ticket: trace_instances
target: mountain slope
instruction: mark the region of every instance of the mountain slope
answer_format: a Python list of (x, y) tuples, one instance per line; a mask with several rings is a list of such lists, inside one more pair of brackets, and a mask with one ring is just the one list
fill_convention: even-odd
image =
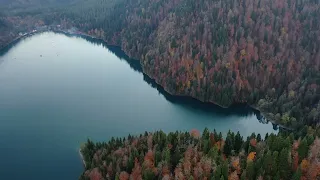
[(319, 22), (320, 14), (318, 1), (291, 0), (276, 1), (272, 0), (244, 0), (240, 1), (232, 0), (221, 1), (213, 0), (172, 0), (142, 0), (138, 1), (128, 0), (90, 0), (90, 8), (80, 4), (69, 9), (63, 16), (68, 18), (76, 26), (88, 33), (104, 39), (110, 43), (119, 45), (131, 56), (141, 60), (144, 71), (171, 93), (175, 94), (192, 96), (203, 101), (214, 102), (223, 106), (228, 106), (233, 103), (249, 103), (268, 113), (267, 116), (281, 123), (294, 126), (305, 123), (315, 124), (319, 121), (320, 77), (319, 69), (320, 63), (320, 32)]
[[(152, 77), (171, 94), (191, 96), (203, 101), (213, 102), (226, 107), (234, 103), (247, 103), (256, 107), (265, 113), (267, 117), (279, 123), (295, 127), (304, 124), (318, 124), (320, 117), (320, 29), (319, 24), (320, 14), (319, 1), (293, 0), (229, 0), (223, 1), (211, 0), (76, 0), (69, 2), (69, 7), (64, 4), (49, 9), (50, 13), (45, 9), (30, 11), (37, 14), (37, 18), (48, 24), (55, 22), (77, 27), (82, 31), (90, 35), (103, 39), (109, 43), (120, 46), (130, 56), (140, 60), (145, 73)], [(24, 2), (38, 2), (38, 0), (22, 1), (15, 0), (11, 3)], [(58, 5), (60, 1), (46, 0)], [(31, 23), (40, 23), (36, 21)]]

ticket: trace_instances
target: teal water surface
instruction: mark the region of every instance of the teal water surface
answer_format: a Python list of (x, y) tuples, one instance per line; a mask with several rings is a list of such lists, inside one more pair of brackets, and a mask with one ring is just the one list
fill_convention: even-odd
[(0, 179), (57, 180), (77, 180), (83, 169), (77, 148), (89, 138), (95, 141), (103, 141), (108, 140), (113, 136), (124, 136), (162, 129), (166, 132), (179, 130), (188, 131), (194, 128), (202, 130), (206, 127), (225, 133), (230, 129), (234, 131), (240, 131), (245, 137), (253, 132), (264, 135), (271, 132), (277, 132), (276, 127), (270, 123), (266, 122), (258, 113), (245, 106), (237, 106), (226, 109), (210, 104), (201, 103), (191, 98), (171, 96), (149, 78), (142, 73), (139, 62), (128, 58), (119, 48), (106, 46), (101, 42), (86, 38), (68, 36), (51, 32), (46, 32), (23, 39), (16, 44), (0, 53)]

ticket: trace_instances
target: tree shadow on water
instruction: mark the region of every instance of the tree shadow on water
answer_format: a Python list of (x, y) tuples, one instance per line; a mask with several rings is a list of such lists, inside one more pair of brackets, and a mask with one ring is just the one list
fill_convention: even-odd
[[(245, 104), (235, 104), (228, 108), (223, 108), (219, 106), (212, 103), (202, 102), (191, 97), (181, 96), (176, 96), (172, 95), (165, 91), (163, 87), (158, 84), (152, 79), (150, 77), (143, 73), (142, 67), (139, 60), (134, 59), (129, 57), (122, 51), (120, 47), (107, 45), (104, 41), (86, 36), (78, 35), (71, 35), (65, 34), (66, 36), (77, 37), (84, 39), (91, 43), (95, 45), (102, 46), (107, 49), (121, 60), (125, 61), (135, 72), (143, 74), (143, 80), (153, 88), (157, 90), (159, 94), (163, 95), (166, 100), (173, 104), (178, 105), (186, 109), (195, 110), (202, 113), (211, 114), (217, 115), (221, 117), (232, 116), (246, 117), (250, 116), (255, 115), (259, 122), (265, 124), (269, 122), (260, 112), (256, 110)], [(273, 124), (273, 129), (275, 130), (279, 129), (277, 125)]]

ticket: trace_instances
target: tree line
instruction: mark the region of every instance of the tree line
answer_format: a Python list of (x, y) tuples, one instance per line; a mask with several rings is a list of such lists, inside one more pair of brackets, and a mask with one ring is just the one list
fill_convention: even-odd
[(282, 131), (278, 134), (267, 134), (263, 137), (259, 134), (252, 134), (251, 136), (243, 138), (240, 133), (228, 132), (225, 138), (221, 134), (215, 131), (211, 132), (206, 128), (201, 134), (196, 129), (189, 132), (171, 132), (167, 134), (162, 131), (158, 131), (153, 133), (147, 132), (138, 136), (134, 136), (130, 135), (125, 138), (112, 138), (107, 142), (101, 142), (95, 143), (90, 140), (81, 148), (81, 153), (83, 154), (86, 168), (80, 179), (87, 179), (94, 180), (109, 179), (126, 180), (131, 179), (136, 180), (143, 179), (147, 180), (156, 179), (192, 179), (229, 180), (264, 180), (287, 180), (315, 179), (320, 178), (320, 166), (319, 162), (320, 149), (319, 128), (314, 129), (306, 126), (295, 133)]

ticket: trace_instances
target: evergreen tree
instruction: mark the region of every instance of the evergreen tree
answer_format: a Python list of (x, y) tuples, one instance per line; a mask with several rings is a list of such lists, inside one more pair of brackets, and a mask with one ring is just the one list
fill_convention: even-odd
[(239, 131), (238, 131), (235, 137), (234, 148), (235, 152), (238, 153), (239, 153), (240, 150), (243, 143), (243, 138), (240, 134)]
[(289, 156), (289, 150), (285, 148), (286, 149), (282, 149), (279, 156), (279, 165), (278, 170), (281, 178), (284, 179), (289, 179), (290, 176), (291, 178), (291, 165), (288, 160)]
[(232, 141), (230, 136), (227, 136), (224, 147), (223, 152), (226, 156), (232, 155), (231, 154), (231, 152), (233, 148)]
[(307, 157), (308, 151), (308, 144), (306, 138), (303, 138), (303, 139), (300, 144), (298, 148), (298, 152), (300, 160), (300, 161), (305, 158)]
[(214, 176), (216, 180), (220, 180), (221, 174), (222, 174), (221, 169), (221, 165), (218, 165), (216, 168), (216, 170), (214, 174)]
[(241, 175), (240, 179), (243, 180), (247, 180), (246, 175), (246, 170), (244, 170)]
[(176, 166), (179, 162), (181, 158), (181, 153), (178, 146), (176, 146), (176, 148), (172, 157), (172, 163), (173, 167), (177, 167)]
[(170, 162), (170, 151), (168, 147), (166, 147), (163, 151), (162, 155), (162, 159), (169, 164)]
[(271, 167), (272, 171), (271, 177), (272, 176), (276, 176), (276, 175), (278, 171), (278, 163), (279, 165), (278, 161), (279, 163), (278, 159), (278, 155), (279, 155), (278, 151), (274, 151), (272, 155), (273, 158)]
[(266, 141), (268, 139), (269, 135), (270, 134), (266, 133), (264, 141), (265, 140)]
[(131, 173), (134, 166), (134, 157), (132, 155), (131, 153), (128, 159), (127, 168), (127, 172), (130, 173)]
[(253, 161), (249, 161), (247, 162), (246, 173), (248, 180), (255, 180), (255, 172), (254, 163)]
[(271, 175), (272, 173), (272, 166), (271, 168), (272, 164), (272, 160), (273, 160), (272, 158), (271, 151), (268, 151), (263, 159), (263, 165), (265, 172), (267, 175)]
[(229, 171), (227, 162), (224, 162), (222, 165), (221, 171), (222, 175), (223, 178), (224, 176), (225, 180), (229, 179), (228, 178), (228, 169)]
[(294, 174), (292, 178), (292, 180), (300, 180), (302, 175), (301, 169), (299, 167), (296, 172)]
[(142, 174), (143, 174), (143, 179), (148, 180), (154, 180), (155, 178), (155, 174), (149, 169), (145, 170), (144, 170)]
[(260, 142), (261, 141), (261, 137), (260, 132), (257, 136), (256, 140), (258, 141), (256, 142)]

